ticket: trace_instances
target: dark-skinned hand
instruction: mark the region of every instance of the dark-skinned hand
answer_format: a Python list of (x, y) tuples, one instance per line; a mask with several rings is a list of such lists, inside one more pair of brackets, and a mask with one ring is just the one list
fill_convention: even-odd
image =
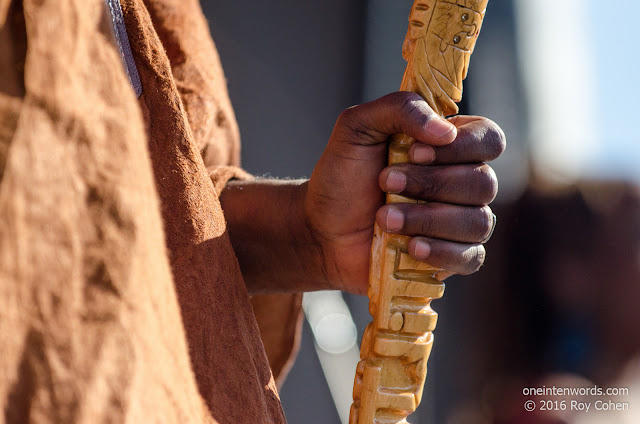
[[(416, 93), (397, 92), (374, 101), (347, 109), (339, 117), (327, 146), (309, 181), (304, 200), (305, 221), (321, 253), (323, 270), (327, 279), (336, 288), (358, 293), (366, 293), (374, 220), (386, 232), (410, 236), (409, 253), (414, 258), (446, 270), (440, 277), (445, 278), (453, 273), (468, 274), (477, 271), (484, 261), (485, 251), (482, 242), (492, 233), (495, 219), (488, 205), (496, 196), (498, 184), (494, 170), (484, 162), (497, 158), (505, 149), (505, 138), (501, 129), (489, 119), (473, 116), (456, 116), (449, 119), (440, 118)], [(397, 133), (404, 133), (418, 140), (409, 150), (410, 163), (386, 166), (388, 137)], [(394, 193), (428, 202), (424, 204), (401, 203), (384, 205), (384, 193)]]

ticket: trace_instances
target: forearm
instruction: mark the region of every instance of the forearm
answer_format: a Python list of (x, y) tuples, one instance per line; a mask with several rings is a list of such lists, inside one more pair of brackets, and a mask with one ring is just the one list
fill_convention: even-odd
[(245, 282), (250, 293), (310, 291), (331, 288), (323, 272), (321, 250), (312, 235), (305, 221), (303, 206), (308, 184), (305, 180), (252, 180), (250, 181), (233, 181), (227, 184), (220, 197), (233, 247), (237, 255)]

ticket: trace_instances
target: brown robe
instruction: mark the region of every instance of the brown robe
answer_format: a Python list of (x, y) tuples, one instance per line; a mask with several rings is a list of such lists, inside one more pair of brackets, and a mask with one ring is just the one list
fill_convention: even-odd
[(253, 298), (259, 329), (229, 238), (217, 193), (230, 178), (248, 178), (239, 167), (239, 137), (219, 61), (197, 0), (122, 0), (122, 10), (144, 93), (136, 100), (109, 30), (109, 19), (102, 0), (0, 0), (0, 399), (0, 423), (128, 423), (148, 422), (177, 423), (281, 423), (285, 421), (261, 337), (261, 331), (274, 372), (283, 376), (288, 369), (300, 321), (300, 296), (275, 296)]

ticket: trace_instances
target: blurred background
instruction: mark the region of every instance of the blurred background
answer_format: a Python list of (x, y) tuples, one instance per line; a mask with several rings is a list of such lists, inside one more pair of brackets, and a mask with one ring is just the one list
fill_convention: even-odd
[[(440, 315), (422, 405), (411, 418), (411, 423), (640, 423), (640, 138), (636, 111), (640, 92), (635, 27), (640, 11), (638, 0), (491, 0), (465, 85), (461, 113), (485, 115), (498, 123), (507, 135), (508, 149), (493, 165), (500, 180), (500, 193), (493, 207), (500, 223), (488, 247), (486, 265), (475, 276), (448, 279), (445, 297), (433, 304)], [(243, 141), (243, 166), (252, 174), (277, 177), (308, 177), (324, 147), (338, 114), (345, 108), (397, 90), (405, 67), (401, 52), (411, 0), (327, 0), (320, 2), (284, 0), (232, 2), (201, 0), (224, 66)], [(289, 423), (344, 423), (351, 400), (354, 370), (363, 329), (370, 320), (366, 298), (337, 292), (320, 292), (304, 296), (306, 317), (299, 356), (280, 392)], [(555, 385), (559, 387), (577, 386), (628, 387), (626, 395), (601, 399), (628, 403), (629, 411), (525, 413), (523, 388)]]

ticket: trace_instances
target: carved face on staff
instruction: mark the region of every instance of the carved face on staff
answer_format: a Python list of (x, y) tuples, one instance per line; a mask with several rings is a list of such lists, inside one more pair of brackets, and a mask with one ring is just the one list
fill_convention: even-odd
[[(403, 56), (413, 70), (411, 77), (411, 86), (424, 97), (433, 109), (444, 115), (454, 114), (458, 112), (457, 102), (462, 99), (462, 81), (466, 77), (470, 57), (480, 30), (488, 0), (460, 0), (455, 3), (445, 1), (431, 0), (418, 4), (412, 11), (408, 32), (403, 49)], [(440, 53), (428, 55), (427, 51)]]

